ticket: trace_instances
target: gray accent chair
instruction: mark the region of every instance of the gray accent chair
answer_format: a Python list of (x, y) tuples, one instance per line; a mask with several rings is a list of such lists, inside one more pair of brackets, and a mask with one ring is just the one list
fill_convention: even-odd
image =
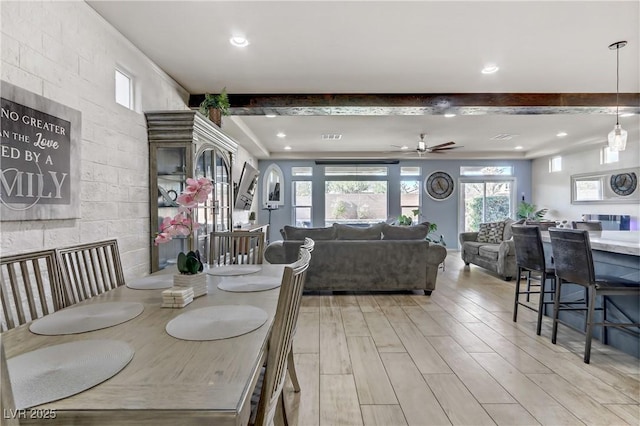
[(307, 236), (314, 239), (315, 245), (305, 284), (305, 290), (358, 291), (372, 291), (422, 290), (426, 294), (430, 294), (435, 289), (438, 267), (444, 260), (447, 254), (446, 249), (439, 245), (429, 243), (425, 238), (428, 233), (428, 226), (422, 225), (407, 227), (390, 225), (382, 223), (364, 228), (339, 224), (326, 228), (306, 228), (284, 227), (283, 232), (284, 240), (271, 242), (265, 250), (265, 260), (271, 263), (290, 263), (296, 260), (302, 240)]
[(462, 259), (467, 266), (473, 264), (489, 270), (501, 276), (504, 280), (509, 281), (517, 274), (517, 269), (515, 246), (512, 237), (511, 225), (515, 222), (511, 219), (506, 219), (502, 237), (502, 241), (496, 243), (484, 242), (478, 241), (478, 232), (466, 232), (459, 234), (459, 239), (461, 255)]

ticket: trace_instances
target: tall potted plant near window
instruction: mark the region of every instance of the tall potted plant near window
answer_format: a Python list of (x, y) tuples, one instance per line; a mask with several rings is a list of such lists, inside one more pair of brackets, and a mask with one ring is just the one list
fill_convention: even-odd
[(221, 127), (222, 116), (229, 114), (230, 103), (226, 92), (226, 88), (223, 88), (221, 92), (217, 95), (208, 93), (205, 94), (205, 98), (201, 103), (198, 110), (205, 116), (207, 117), (219, 127)]

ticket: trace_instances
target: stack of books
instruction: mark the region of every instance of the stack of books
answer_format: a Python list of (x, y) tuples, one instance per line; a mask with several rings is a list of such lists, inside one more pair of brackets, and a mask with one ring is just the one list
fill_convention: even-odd
[(207, 294), (207, 284), (205, 280), (204, 282), (195, 284), (191, 284), (190, 286), (193, 290), (194, 295), (192, 296), (195, 298), (202, 296), (206, 294)]
[(169, 308), (181, 308), (187, 305), (193, 301), (194, 295), (194, 290), (190, 287), (172, 287), (172, 288), (162, 291), (162, 295), (163, 299), (162, 307)]

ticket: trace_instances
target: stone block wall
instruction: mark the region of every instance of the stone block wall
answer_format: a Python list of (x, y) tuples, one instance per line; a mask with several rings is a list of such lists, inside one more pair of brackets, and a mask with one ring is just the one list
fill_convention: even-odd
[[(149, 240), (148, 145), (144, 111), (187, 108), (188, 93), (89, 6), (84, 2), (1, 1), (0, 5), (1, 21), (1, 79), (15, 85), (82, 112), (81, 173), (81, 218), (76, 220), (60, 220), (13, 222), (0, 222), (1, 254), (5, 255), (113, 238), (118, 239), (126, 279), (149, 273)], [(135, 107), (131, 110), (115, 103), (115, 71), (116, 65), (133, 76)]]

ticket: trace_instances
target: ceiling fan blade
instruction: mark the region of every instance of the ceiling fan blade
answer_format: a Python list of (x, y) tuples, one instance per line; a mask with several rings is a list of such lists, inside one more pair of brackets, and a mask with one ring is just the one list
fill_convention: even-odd
[(451, 141), (441, 144), (432, 146), (427, 148), (432, 150), (437, 149), (441, 149), (442, 147), (446, 147), (455, 144), (455, 142)]
[(454, 147), (448, 147), (432, 149), (432, 152), (438, 151), (449, 150), (461, 148), (464, 146), (456, 146)]

